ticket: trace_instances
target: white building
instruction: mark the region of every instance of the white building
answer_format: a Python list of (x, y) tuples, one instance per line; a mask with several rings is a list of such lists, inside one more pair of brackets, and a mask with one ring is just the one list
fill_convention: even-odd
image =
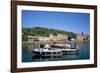
[(62, 41), (66, 41), (68, 38), (68, 36), (63, 34), (57, 34), (56, 36), (52, 34), (50, 34), (49, 37), (36, 36), (28, 36), (28, 41), (29, 43), (36, 42), (48, 42), (52, 41), (53, 42)]
[(33, 42), (45, 42), (49, 41), (49, 38), (47, 37), (33, 36), (28, 36), (28, 42), (32, 43)]

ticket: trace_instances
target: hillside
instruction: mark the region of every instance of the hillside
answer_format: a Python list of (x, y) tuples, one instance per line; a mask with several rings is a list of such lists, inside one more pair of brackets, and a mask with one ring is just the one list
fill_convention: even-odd
[(36, 27), (32, 28), (24, 28), (22, 29), (23, 35), (24, 36), (30, 35), (33, 36), (44, 36), (49, 37), (49, 34), (57, 35), (58, 33), (63, 34), (64, 34), (68, 35), (69, 39), (71, 38), (75, 38), (76, 36), (76, 34), (72, 32), (68, 32), (61, 30), (54, 29), (50, 29), (42, 27)]

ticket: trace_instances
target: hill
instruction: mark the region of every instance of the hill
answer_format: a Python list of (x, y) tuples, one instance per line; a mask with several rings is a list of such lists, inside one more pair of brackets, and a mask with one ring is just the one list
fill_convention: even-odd
[(68, 32), (61, 30), (54, 29), (50, 29), (43, 27), (35, 27), (33, 28), (22, 28), (23, 37), (24, 36), (30, 35), (33, 36), (44, 36), (49, 37), (49, 34), (57, 35), (58, 34), (64, 34), (68, 35), (69, 39), (72, 38), (76, 38), (76, 34), (73, 32)]

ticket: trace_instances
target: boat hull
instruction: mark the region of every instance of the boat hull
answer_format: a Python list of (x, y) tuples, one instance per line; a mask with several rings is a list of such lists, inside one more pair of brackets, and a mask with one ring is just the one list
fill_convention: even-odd
[(63, 49), (62, 51), (63, 55), (70, 54), (79, 54), (79, 49)]
[(62, 52), (44, 52), (32, 51), (34, 56), (48, 56), (46, 57), (53, 56), (59, 56), (63, 55)]

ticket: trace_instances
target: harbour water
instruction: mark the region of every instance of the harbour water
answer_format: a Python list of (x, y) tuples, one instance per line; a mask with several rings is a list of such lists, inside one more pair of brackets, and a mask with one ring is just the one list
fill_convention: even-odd
[(22, 47), (22, 62), (36, 62), (49, 61), (55, 61), (68, 60), (81, 60), (90, 59), (90, 42), (88, 41), (84, 41), (86, 42), (77, 43), (77, 44), (80, 49), (78, 53), (79, 54), (68, 54), (58, 57), (48, 57), (42, 58), (44, 57), (39, 57), (33, 56), (32, 49), (37, 48), (38, 48), (37, 45), (29, 44), (23, 44)]

